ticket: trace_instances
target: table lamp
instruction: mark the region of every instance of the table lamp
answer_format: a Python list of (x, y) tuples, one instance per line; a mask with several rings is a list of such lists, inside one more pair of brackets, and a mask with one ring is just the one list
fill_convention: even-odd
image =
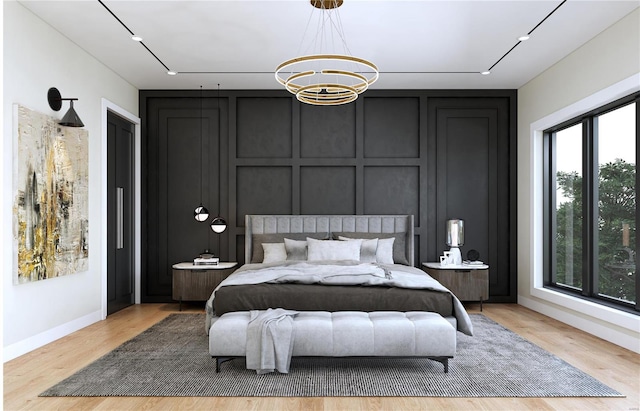
[(464, 221), (459, 219), (449, 219), (446, 224), (447, 238), (446, 243), (450, 248), (448, 264), (457, 265), (462, 265), (462, 260), (461, 253), (459, 247), (460, 246), (464, 245)]

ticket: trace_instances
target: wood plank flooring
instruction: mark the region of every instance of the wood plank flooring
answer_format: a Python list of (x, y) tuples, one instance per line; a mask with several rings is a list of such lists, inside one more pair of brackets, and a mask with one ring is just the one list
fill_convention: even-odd
[[(625, 395), (625, 398), (478, 398), (368, 397), (347, 398), (341, 397), (276, 398), (272, 397), (214, 397), (174, 398), (170, 397), (84, 398), (40, 398), (37, 394), (77, 371), (170, 314), (178, 312), (178, 304), (144, 304), (127, 308), (102, 321), (4, 364), (4, 410), (251, 410), (422, 410), (426, 409), (495, 410), (640, 410), (640, 355), (614, 345), (515, 304), (484, 304), (483, 314), (591, 375)], [(189, 313), (202, 311), (201, 305), (187, 305), (182, 312)], [(471, 304), (467, 307), (470, 313), (478, 312), (479, 306)]]

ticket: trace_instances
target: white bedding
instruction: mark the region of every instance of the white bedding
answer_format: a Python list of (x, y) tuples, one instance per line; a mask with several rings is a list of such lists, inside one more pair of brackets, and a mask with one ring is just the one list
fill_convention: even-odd
[[(416, 268), (397, 264), (389, 265), (385, 264), (361, 263), (354, 261), (289, 261), (269, 264), (246, 264), (222, 281), (206, 303), (206, 330), (208, 331), (215, 316), (213, 306), (216, 291), (220, 288), (229, 285), (238, 285), (257, 284), (269, 282), (289, 282), (305, 284), (362, 285), (380, 285), (413, 289), (427, 289), (446, 292), (451, 292), (423, 271)], [(454, 305), (454, 314), (457, 320), (458, 330), (468, 335), (473, 335), (473, 327), (466, 311), (460, 301), (451, 293)]]

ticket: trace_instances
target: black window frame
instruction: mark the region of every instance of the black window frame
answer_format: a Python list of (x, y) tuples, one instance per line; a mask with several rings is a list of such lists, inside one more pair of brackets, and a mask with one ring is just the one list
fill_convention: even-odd
[[(640, 315), (640, 284), (639, 257), (636, 253), (636, 269), (635, 282), (636, 300), (635, 304), (621, 301), (597, 293), (598, 271), (597, 251), (598, 247), (598, 177), (599, 167), (596, 149), (598, 146), (597, 117), (625, 106), (635, 103), (636, 119), (636, 171), (637, 162), (640, 157), (640, 92), (636, 92), (549, 128), (543, 131), (543, 179), (544, 183), (543, 198), (544, 249), (543, 258), (544, 272), (543, 287), (624, 311)], [(556, 283), (556, 246), (555, 242), (556, 224), (555, 212), (556, 202), (556, 158), (555, 147), (553, 143), (556, 133), (578, 124), (582, 124), (582, 197), (583, 203), (582, 240), (583, 244), (582, 267), (582, 289)], [(635, 186), (636, 196), (636, 208), (635, 212), (636, 224), (635, 250), (640, 252), (640, 235), (636, 232), (640, 221), (640, 210), (637, 199), (638, 188), (640, 188), (640, 173), (636, 172)]]

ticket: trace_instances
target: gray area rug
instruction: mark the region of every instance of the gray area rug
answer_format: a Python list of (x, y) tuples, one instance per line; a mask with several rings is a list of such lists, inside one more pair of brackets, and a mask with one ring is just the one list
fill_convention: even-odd
[(215, 373), (215, 360), (208, 355), (208, 340), (204, 330), (204, 314), (173, 314), (73, 375), (44, 392), (39, 396), (423, 396), (446, 397), (609, 397), (622, 395), (588, 375), (480, 314), (471, 315), (476, 335), (471, 337), (458, 333), (457, 356), (450, 361), (449, 374), (444, 373), (442, 364), (426, 359), (292, 358), (290, 373), (258, 375), (253, 371), (246, 370), (243, 357), (222, 364), (220, 373)]

